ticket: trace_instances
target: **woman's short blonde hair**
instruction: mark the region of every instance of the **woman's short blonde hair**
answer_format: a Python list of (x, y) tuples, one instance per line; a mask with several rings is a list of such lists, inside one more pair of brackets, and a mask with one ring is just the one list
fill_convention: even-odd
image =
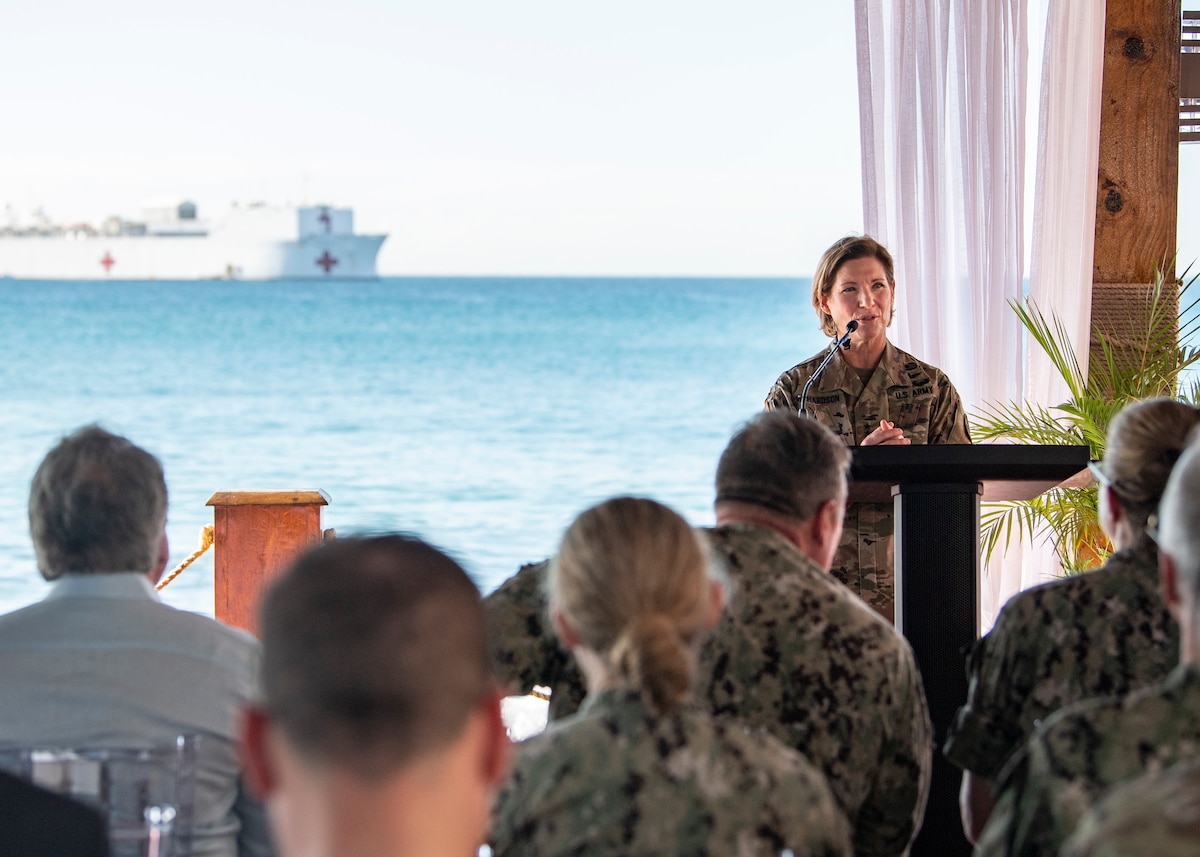
[(711, 604), (707, 544), (678, 513), (652, 500), (620, 496), (582, 512), (566, 531), (557, 556), (551, 561), (548, 580), (551, 607), (561, 612), (583, 644), (602, 658), (612, 676), (625, 685), (640, 690), (648, 705), (657, 713), (669, 711), (690, 697), (695, 677), (695, 641), (703, 627)]
[[(828, 336), (836, 336), (837, 330), (831, 315), (822, 308), (821, 301), (831, 293), (838, 271), (843, 264), (852, 260), (871, 257), (876, 258), (884, 268), (889, 285), (895, 286), (893, 257), (884, 246), (869, 236), (850, 235), (838, 240), (822, 255), (813, 277), (812, 290), (812, 304), (817, 314), (822, 331)], [(889, 327), (894, 317), (894, 307), (888, 321)]]

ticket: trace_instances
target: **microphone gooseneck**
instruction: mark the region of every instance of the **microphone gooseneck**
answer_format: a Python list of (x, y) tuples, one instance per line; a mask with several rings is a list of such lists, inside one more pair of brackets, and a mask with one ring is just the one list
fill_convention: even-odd
[(845, 332), (839, 337), (835, 337), (828, 354), (810, 377), (803, 388), (798, 411), (800, 415), (809, 416), (806, 411), (806, 403), (809, 392), (816, 379), (820, 376), (834, 356), (840, 349), (848, 347), (850, 335), (859, 327), (858, 321), (852, 319), (847, 322)]

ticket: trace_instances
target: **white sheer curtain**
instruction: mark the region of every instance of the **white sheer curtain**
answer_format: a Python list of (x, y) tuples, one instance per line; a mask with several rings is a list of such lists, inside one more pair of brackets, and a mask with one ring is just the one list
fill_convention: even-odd
[[(865, 229), (890, 247), (897, 259), (898, 305), (894, 341), (948, 371), (972, 411), (987, 402), (1027, 399), (1049, 406), (1063, 402), (1068, 392), (1038, 349), (1026, 350), (1008, 300), (1021, 298), (1025, 169), (1025, 104), (1029, 0), (856, 0)], [(1067, 323), (1076, 353), (1086, 361), (1091, 291), (1105, 0), (1047, 0), (1031, 247), (1030, 296), (1044, 312), (1055, 312)], [(980, 597), (985, 628), (1011, 593), (1058, 573), (1051, 553), (1026, 544), (1019, 554), (989, 568)]]
[[(1044, 313), (1055, 312), (1067, 326), (1072, 344), (1086, 374), (1090, 328), (1104, 32), (1106, 9), (1105, 0), (1050, 0), (1047, 18), (1040, 101), (1036, 187), (1034, 196), (1030, 286), (1030, 297)], [(1069, 391), (1036, 346), (1028, 354), (1026, 398), (1050, 407), (1066, 400)], [(1027, 550), (1019, 577), (1006, 575), (994, 587), (997, 606), (1019, 589), (1039, 583), (1061, 572), (1051, 552)]]
[[(897, 344), (947, 371), (971, 412), (977, 412), (983, 403), (1021, 400), (1025, 390), (1021, 327), (1008, 304), (1023, 295), (1026, 108), (1028, 41), (1026, 0), (856, 0), (856, 16), (863, 168), (865, 230), (890, 247), (897, 261), (897, 316), (893, 336)], [(1007, 580), (1021, 580), (1020, 561), (994, 562), (981, 589), (981, 613), (989, 627), (1001, 592)]]
[(856, 12), (863, 163), (865, 229), (890, 248), (897, 260), (897, 317), (892, 336), (898, 345), (946, 370), (972, 411), (983, 402), (1016, 399), (1022, 394), (1024, 367), (1020, 354), (1020, 328), (1007, 302), (1022, 296), (1027, 41), (1025, 0), (856, 0)]

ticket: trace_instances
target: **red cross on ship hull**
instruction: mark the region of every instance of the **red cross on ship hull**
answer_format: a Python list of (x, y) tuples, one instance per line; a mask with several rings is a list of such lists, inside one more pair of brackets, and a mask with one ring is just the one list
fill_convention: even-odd
[(338, 264), (338, 260), (330, 254), (327, 248), (320, 257), (315, 260), (315, 264), (322, 268), (326, 276), (330, 275), (332, 268)]

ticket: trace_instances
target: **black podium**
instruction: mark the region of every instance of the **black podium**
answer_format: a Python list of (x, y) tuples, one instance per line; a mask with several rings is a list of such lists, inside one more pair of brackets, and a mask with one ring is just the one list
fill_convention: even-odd
[(957, 796), (962, 773), (939, 752), (956, 710), (966, 699), (965, 653), (979, 634), (979, 502), (1030, 499), (1079, 475), (1090, 457), (1087, 446), (980, 445), (855, 446), (849, 498), (853, 501), (882, 502), (895, 499), (895, 624), (912, 645), (928, 699), (936, 740), (931, 788), (923, 826), (912, 850), (913, 857), (953, 857), (972, 853), (961, 827)]

